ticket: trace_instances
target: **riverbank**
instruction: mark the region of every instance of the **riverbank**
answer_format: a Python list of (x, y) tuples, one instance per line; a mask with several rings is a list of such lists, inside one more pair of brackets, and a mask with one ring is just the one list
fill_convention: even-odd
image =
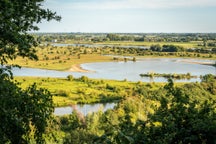
[(87, 70), (83, 68), (82, 68), (80, 64), (76, 64), (74, 65), (67, 71), (72, 72), (81, 72), (85, 73), (92, 72), (96, 72), (94, 71)]
[[(113, 57), (113, 61), (116, 61), (117, 58), (117, 61), (122, 61), (126, 62), (129, 61), (133, 61), (135, 62), (136, 60), (151, 59), (158, 59), (156, 58), (164, 59), (160, 57), (138, 57), (138, 59), (135, 58), (137, 57), (130, 57), (118, 56), (112, 55), (114, 56), (110, 56), (108, 57)], [(195, 64), (199, 64), (204, 65), (215, 66), (215, 65), (214, 61), (205, 61), (205, 58), (204, 61), (200, 61), (198, 58), (197, 61), (193, 59), (184, 59), (183, 57), (183, 60), (178, 61), (181, 62)], [(75, 64), (67, 71), (72, 72), (84, 72), (82, 73), (96, 72), (94, 71), (88, 70), (81, 67), (81, 64)], [(179, 57), (169, 57), (172, 58), (177, 58)], [(182, 59), (182, 58), (178, 58), (180, 59)]]
[(207, 62), (195, 61), (187, 60), (181, 60), (181, 62), (189, 63), (194, 64), (199, 64), (204, 65), (215, 66), (216, 64), (216, 63), (212, 62), (208, 61), (210, 62)]

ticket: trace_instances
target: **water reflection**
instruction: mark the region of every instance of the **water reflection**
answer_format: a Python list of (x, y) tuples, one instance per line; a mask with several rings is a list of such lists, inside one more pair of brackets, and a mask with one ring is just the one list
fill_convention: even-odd
[(108, 110), (109, 109), (113, 109), (116, 104), (116, 103), (99, 103), (95, 104), (82, 104), (84, 105), (79, 104), (75, 106), (60, 107), (56, 108), (55, 109), (54, 114), (59, 116), (67, 114), (71, 114), (73, 110), (73, 109), (77, 109), (77, 111), (82, 113), (82, 114), (86, 116), (87, 114), (99, 111), (100, 110), (104, 112)]

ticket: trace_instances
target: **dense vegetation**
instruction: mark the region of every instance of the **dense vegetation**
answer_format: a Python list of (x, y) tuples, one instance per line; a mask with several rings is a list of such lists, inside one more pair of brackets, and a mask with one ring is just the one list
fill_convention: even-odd
[(0, 73), (0, 106), (1, 104), (0, 113), (0, 118), (1, 122), (0, 127), (0, 143), (28, 143), (32, 142), (43, 143), (44, 141), (43, 133), (45, 133), (48, 122), (52, 117), (54, 106), (52, 100), (52, 95), (45, 89), (39, 88), (34, 84), (29, 86), (24, 90), (18, 87), (16, 83), (11, 81), (7, 75)]
[(216, 125), (216, 102), (215, 104), (216, 96), (216, 80), (214, 75), (206, 75), (203, 79), (201, 83), (190, 83), (179, 85), (175, 85), (171, 80), (165, 85), (155, 88), (150, 87), (149, 84), (137, 83), (131, 90), (131, 94), (123, 98), (113, 110), (109, 110), (104, 113), (101, 111), (84, 116), (80, 112), (75, 110), (72, 114), (59, 117), (56, 117), (56, 123), (60, 126), (54, 130), (58, 132), (57, 141), (65, 143), (72, 143), (76, 144), (81, 143), (146, 143), (215, 143)]
[(52, 119), (53, 107), (52, 97), (48, 91), (44, 89), (38, 89), (35, 84), (28, 86), (28, 88), (24, 90), (19, 88), (16, 83), (12, 81), (12, 74), (9, 66), (4, 66), (8, 64), (8, 60), (14, 60), (18, 56), (25, 57), (31, 59), (37, 60), (36, 50), (34, 48), (37, 44), (37, 42), (32, 35), (31, 35), (26, 32), (33, 30), (38, 30), (37, 24), (44, 20), (60, 20), (60, 17), (56, 15), (56, 13), (51, 11), (48, 9), (44, 9), (41, 4), (44, 0), (33, 0), (29, 1), (17, 0), (0, 0), (0, 106), (1, 104), (0, 113), (0, 144), (16, 144), (39, 143), (44, 143), (44, 134), (48, 125), (48, 121)]
[(215, 103), (216, 97), (216, 77), (210, 74), (202, 77), (202, 83), (178, 83), (174, 84), (171, 79), (168, 84), (162, 83), (152, 83), (134, 82), (120, 81), (100, 80), (90, 79), (86, 77), (75, 78), (71, 75), (64, 79), (50, 78), (37, 78), (19, 77), (15, 79), (23, 84), (20, 86), (24, 89), (31, 83), (36, 82), (38, 86), (48, 88), (52, 94), (59, 91), (59, 95), (55, 95), (54, 102), (57, 98), (57, 104), (61, 105), (62, 99), (67, 98), (73, 101), (63, 100), (65, 105), (69, 105), (81, 102), (89, 103), (93, 102), (114, 101), (118, 100), (118, 104), (115, 108), (104, 113), (100, 111), (85, 116), (75, 109), (70, 115), (60, 116), (56, 116), (54, 121), (49, 126), (45, 135), (46, 138), (51, 135), (52, 139), (47, 139), (47, 142), (56, 143), (127, 143), (211, 143), (215, 143), (216, 113), (216, 107)]

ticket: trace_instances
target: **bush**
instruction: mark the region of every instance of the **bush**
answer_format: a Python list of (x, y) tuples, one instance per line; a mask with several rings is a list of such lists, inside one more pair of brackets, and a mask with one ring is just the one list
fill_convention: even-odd
[(88, 82), (89, 80), (89, 78), (87, 76), (83, 76), (79, 79), (83, 82)]
[(67, 78), (68, 81), (73, 81), (74, 78), (73, 75), (68, 75)]

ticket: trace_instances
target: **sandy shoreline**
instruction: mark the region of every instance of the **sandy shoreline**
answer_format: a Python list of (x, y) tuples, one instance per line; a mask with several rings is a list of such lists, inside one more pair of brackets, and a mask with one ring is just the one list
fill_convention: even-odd
[(182, 62), (195, 64), (208, 65), (214, 66), (213, 65), (215, 64), (212, 62), (203, 62), (195, 61), (185, 60), (180, 61)]
[(74, 72), (85, 72), (83, 73), (91, 72), (95, 72), (93, 71), (87, 70), (82, 68), (80, 65), (81, 64), (74, 64), (76, 65), (72, 65), (72, 67), (67, 71)]

